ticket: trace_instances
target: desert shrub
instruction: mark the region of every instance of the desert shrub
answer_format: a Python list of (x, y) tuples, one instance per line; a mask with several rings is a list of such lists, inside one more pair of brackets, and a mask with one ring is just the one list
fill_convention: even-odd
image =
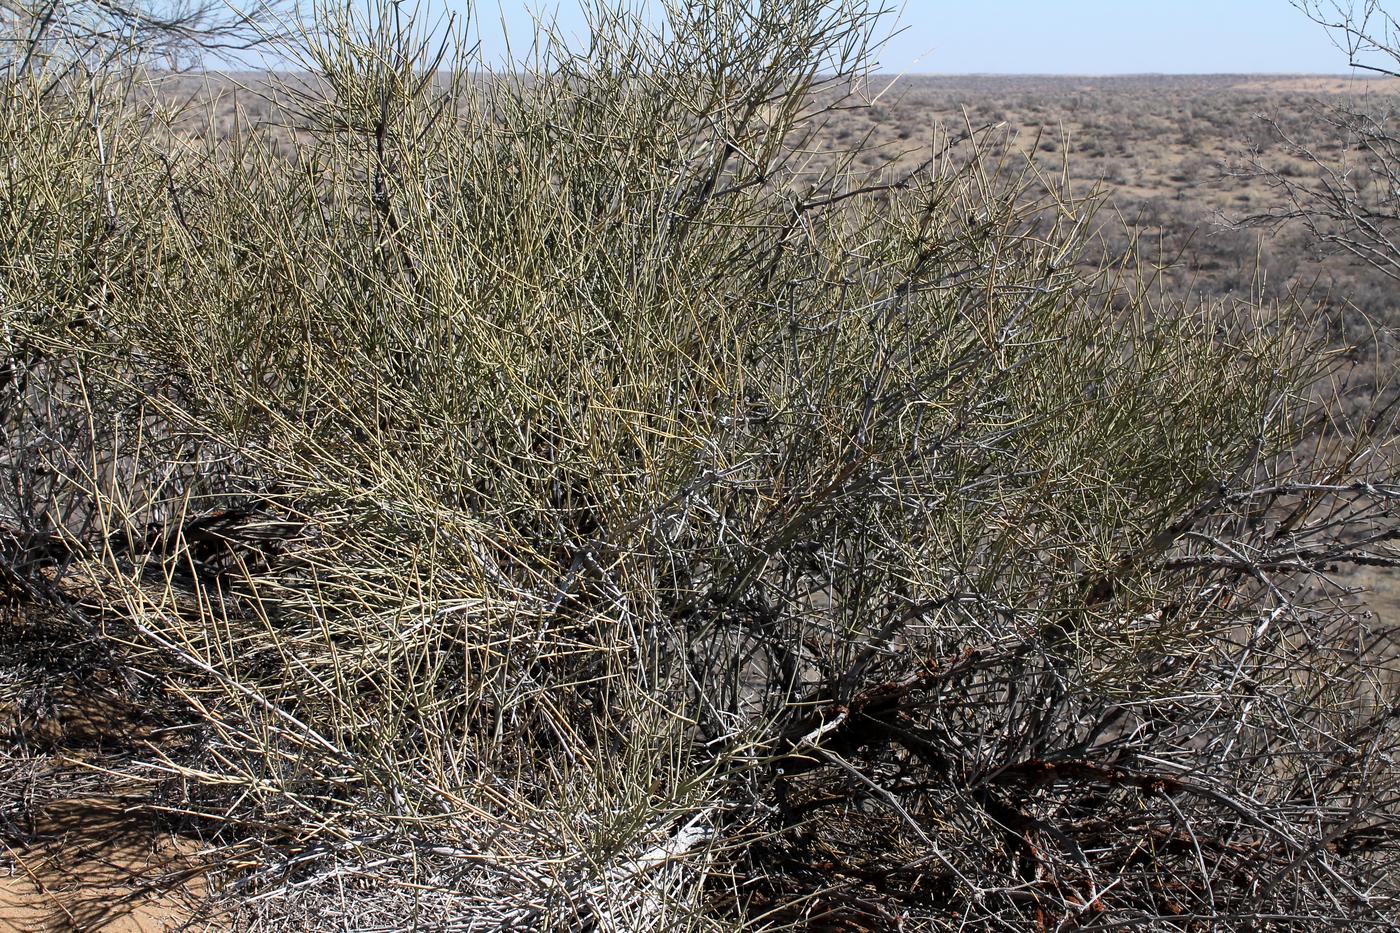
[(293, 52), (309, 76), (270, 89), (297, 134), (186, 135), (137, 76), (18, 74), (4, 85), (0, 287), (5, 318), (6, 564), (11, 600), (47, 606), (118, 657), (132, 682), (160, 684), (171, 728), (107, 766), (240, 853), (223, 889), (259, 924), (558, 929), (1264, 927), (1339, 920), (1382, 929), (1395, 920), (1395, 699), (1378, 633), (1329, 576), (1336, 565), (1393, 563), (1392, 485), (1377, 452), (1384, 411), (1363, 430), (1335, 431), (1325, 387), (1341, 365), (1287, 307), (1176, 303), (1112, 265), (1088, 278), (1076, 270), (1095, 228), (1093, 207), (1053, 187), (978, 133), (939, 137), (937, 157), (906, 176), (858, 171), (853, 153), (814, 174), (803, 157), (831, 108), (853, 104), (877, 8), (798, 0), (710, 3), (667, 6), (664, 29), (619, 9), (595, 9), (586, 53), (544, 42), (528, 74), (485, 74), (467, 49), (439, 45), (392, 4), (359, 14), (326, 6)]

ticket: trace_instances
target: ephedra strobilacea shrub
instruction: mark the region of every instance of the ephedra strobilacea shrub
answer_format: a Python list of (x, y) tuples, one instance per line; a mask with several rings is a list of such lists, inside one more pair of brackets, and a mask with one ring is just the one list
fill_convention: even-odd
[(0, 111), (5, 486), (0, 505), (11, 599), (44, 605), (113, 654), (174, 726), (111, 766), (235, 853), (220, 890), (259, 925), (466, 929), (1304, 929), (1339, 921), (1380, 930), (1396, 920), (1396, 695), (1379, 636), (1338, 572), (1395, 561), (1387, 412), (1338, 425), (1326, 390), (1343, 359), (1317, 344), (1299, 306), (1185, 305), (1106, 271), (1088, 280), (1073, 270), (1094, 229), (1094, 198), (1078, 198), (1038, 163), (997, 155), (995, 127), (925, 141), (931, 157), (912, 172), (858, 171), (859, 140), (833, 150), (826, 126), (866, 98), (866, 52), (882, 11), (857, 2), (705, 0), (649, 17), (599, 6), (579, 47), (546, 35), (525, 70), (491, 72), (467, 44), (440, 43), (394, 3), (359, 12), (327, 6), (284, 49), (297, 67), (259, 87), (282, 124), (241, 120), (229, 134), (172, 112), (158, 76), (138, 68), (10, 70)]

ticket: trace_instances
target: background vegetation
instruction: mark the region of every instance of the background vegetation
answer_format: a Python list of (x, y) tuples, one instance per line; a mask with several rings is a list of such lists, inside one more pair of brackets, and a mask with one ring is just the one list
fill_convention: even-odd
[[(260, 929), (1180, 929), (1391, 928), (1397, 920), (1397, 723), (1392, 640), (1359, 604), (1344, 571), (1396, 563), (1391, 398), (1376, 367), (1365, 382), (1322, 305), (1286, 288), (1167, 289), (1136, 238), (1113, 239), (1099, 192), (1079, 190), (1050, 136), (1024, 152), (995, 114), (924, 128), (918, 158), (869, 159), (846, 114), (881, 106), (861, 73), (883, 10), (858, 3), (711, 1), (667, 6), (659, 21), (599, 6), (583, 49), (545, 34), (527, 74), (485, 74), (469, 49), (427, 33), (402, 7), (327, 8), (277, 41), (301, 71), (260, 85), (264, 121), (183, 106), (138, 40), (93, 30), (51, 35), (21, 9), (0, 112), (0, 295), (4, 329), (0, 578), (8, 605), (5, 669), (16, 689), (3, 804), (19, 860), (54, 804), (101, 792), (202, 846), (181, 869), (209, 879), (204, 915)], [(41, 729), (74, 680), (99, 697), (119, 730)]]

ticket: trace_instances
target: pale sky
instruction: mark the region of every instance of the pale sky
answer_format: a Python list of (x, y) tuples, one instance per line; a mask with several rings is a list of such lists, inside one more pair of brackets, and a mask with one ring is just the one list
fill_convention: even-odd
[(1345, 55), (1334, 47), (1326, 32), (1284, 0), (1002, 0), (960, 2), (956, 0), (908, 0), (902, 20), (909, 28), (893, 41), (881, 58), (885, 71), (911, 70), (946, 73), (987, 72), (1012, 73), (1338, 73), (1346, 70)]
[[(1336, 73), (1346, 72), (1345, 55), (1333, 46), (1325, 32), (1284, 0), (906, 0), (900, 20), (904, 30), (881, 51), (880, 71), (926, 73), (1047, 73), (1070, 74), (1152, 73)], [(481, 34), (490, 58), (500, 56), (499, 21), (503, 18), (517, 47), (530, 34), (529, 5), (515, 0), (481, 0)], [(535, 4), (537, 9), (558, 10), (559, 22), (572, 32), (582, 31), (577, 0), (554, 0)]]

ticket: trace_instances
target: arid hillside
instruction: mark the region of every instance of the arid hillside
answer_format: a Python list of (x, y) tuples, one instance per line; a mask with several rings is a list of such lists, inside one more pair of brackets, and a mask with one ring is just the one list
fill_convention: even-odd
[[(1277, 298), (1300, 286), (1374, 316), (1390, 316), (1400, 302), (1360, 265), (1322, 257), (1316, 244), (1299, 228), (1289, 225), (1266, 236), (1236, 228), (1242, 220), (1288, 208), (1288, 198), (1261, 170), (1304, 181), (1316, 175), (1321, 165), (1340, 166), (1348, 162), (1347, 141), (1325, 116), (1335, 106), (1384, 115), (1400, 106), (1400, 82), (1345, 78), (1221, 75), (1217, 76), (1039, 77), (904, 77), (888, 86), (879, 78), (870, 83), (880, 98), (872, 108), (850, 110), (845, 121), (832, 125), (835, 139), (870, 138), (866, 164), (915, 165), (938, 130), (956, 134), (970, 127), (1004, 127), (1014, 148), (1035, 153), (1036, 161), (1050, 177), (1066, 174), (1079, 194), (1101, 190), (1110, 209), (1100, 216), (1110, 256), (1132, 230), (1139, 237), (1144, 258), (1181, 259), (1166, 272), (1167, 287), (1212, 298), (1263, 291)], [(1296, 149), (1305, 147), (1318, 161), (1312, 163)]]

